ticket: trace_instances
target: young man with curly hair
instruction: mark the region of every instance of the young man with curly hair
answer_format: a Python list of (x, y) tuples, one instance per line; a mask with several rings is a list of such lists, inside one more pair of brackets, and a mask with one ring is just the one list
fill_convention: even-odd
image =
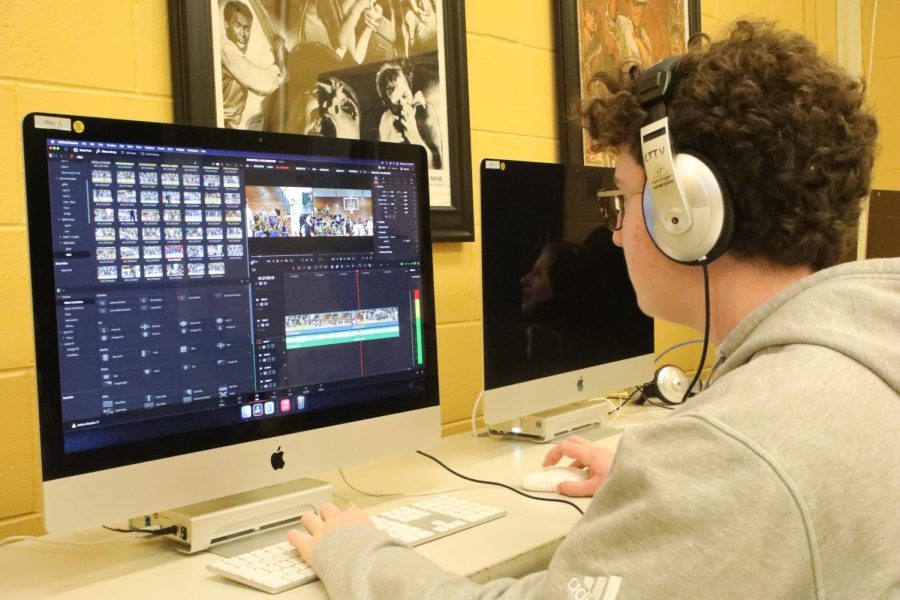
[[(900, 316), (900, 259), (838, 263), (858, 220), (861, 202), (869, 190), (878, 126), (864, 107), (863, 87), (826, 59), (806, 39), (763, 22), (738, 22), (724, 40), (691, 50), (679, 60), (666, 106), (671, 137), (679, 152), (699, 152), (713, 164), (733, 202), (734, 234), (723, 254), (708, 264), (711, 339), (719, 355), (708, 386), (660, 422), (624, 433), (615, 457), (585, 441), (571, 438), (547, 454), (546, 465), (568, 456), (592, 471), (588, 482), (558, 489), (570, 495), (594, 495), (590, 507), (556, 552), (546, 571), (515, 579), (499, 579), (482, 586), (444, 571), (371, 527), (363, 512), (323, 506), (321, 518), (308, 514), (302, 521), (312, 536), (291, 533), (291, 539), (320, 576), (332, 596), (343, 598), (730, 598), (894, 598), (900, 596)], [(638, 74), (625, 72), (619, 80), (606, 82), (611, 94), (585, 103), (584, 120), (598, 148), (617, 152), (616, 181), (624, 197), (613, 240), (622, 247), (641, 308), (650, 315), (702, 329), (706, 322), (704, 273), (699, 266), (676, 262), (662, 253), (648, 231), (642, 200), (645, 180), (640, 130), (649, 117), (638, 96)], [(605, 580), (610, 592), (585, 589), (585, 578)]]

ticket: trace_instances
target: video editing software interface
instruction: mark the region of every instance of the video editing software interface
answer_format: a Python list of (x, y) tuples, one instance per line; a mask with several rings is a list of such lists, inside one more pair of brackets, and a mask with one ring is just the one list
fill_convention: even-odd
[(366, 400), (367, 385), (413, 386), (424, 374), (421, 312), (421, 257), (415, 164), (396, 161), (299, 156), (61, 139), (48, 140), (49, 173), (64, 445), (66, 453), (304, 412)]

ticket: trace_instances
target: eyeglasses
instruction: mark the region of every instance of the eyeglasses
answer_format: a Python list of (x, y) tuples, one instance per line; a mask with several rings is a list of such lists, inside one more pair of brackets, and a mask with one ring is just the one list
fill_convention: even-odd
[(629, 191), (617, 189), (613, 190), (600, 190), (596, 192), (596, 199), (600, 202), (601, 216), (605, 225), (612, 231), (616, 231), (621, 229), (623, 223), (625, 200), (626, 196), (631, 194), (642, 193), (642, 190), (631, 190)]

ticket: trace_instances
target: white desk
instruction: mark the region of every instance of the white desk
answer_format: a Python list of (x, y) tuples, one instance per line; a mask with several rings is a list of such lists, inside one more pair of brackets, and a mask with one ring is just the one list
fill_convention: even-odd
[[(25, 541), (0, 547), (0, 595), (5, 599), (63, 598), (67, 599), (144, 598), (257, 598), (267, 597), (263, 593), (222, 578), (206, 570), (206, 565), (219, 557), (203, 552), (188, 557), (178, 552), (174, 543), (160, 539), (143, 539), (100, 529), (46, 539), (55, 541), (88, 542), (113, 538), (98, 545), (67, 545)], [(456, 496), (502, 507), (509, 513), (505, 517), (418, 547), (416, 551), (447, 569), (481, 582), (504, 576), (519, 576), (545, 567), (558, 544), (580, 517), (571, 506), (533, 501), (496, 486), (482, 486), (459, 479), (425, 457), (415, 454), (343, 470), (347, 479), (355, 488), (375, 494), (452, 491)], [(425, 450), (467, 476), (518, 486), (523, 475), (538, 468), (550, 445), (473, 437), (468, 433), (445, 438), (437, 447)], [(349, 489), (336, 471), (317, 477), (333, 484), (336, 503), (341, 507), (348, 500), (372, 513), (415, 501), (407, 497), (370, 497)], [(614, 426), (626, 428), (658, 419), (663, 411), (629, 406)], [(323, 586), (317, 581), (285, 593), (292, 599), (327, 598)], [(614, 450), (620, 435), (600, 439), (597, 443)], [(584, 509), (589, 499), (572, 499)]]

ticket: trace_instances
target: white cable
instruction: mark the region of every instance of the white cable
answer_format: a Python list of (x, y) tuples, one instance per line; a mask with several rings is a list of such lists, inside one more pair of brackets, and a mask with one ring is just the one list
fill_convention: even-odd
[(631, 391), (623, 396), (621, 395), (618, 396), (618, 406), (613, 405), (609, 398), (604, 398), (613, 408), (613, 418), (606, 424), (609, 426), (616, 422), (621, 414), (621, 410), (630, 399), (640, 390), (640, 386), (635, 386)]
[(665, 350), (655, 357), (654, 362), (659, 362), (665, 355), (674, 350), (680, 347), (692, 344), (701, 343), (704, 341), (701, 339), (694, 339), (681, 342), (670, 347)]
[(869, 62), (865, 85), (867, 95), (869, 92), (870, 88), (873, 64), (874, 64), (874, 46), (876, 27), (878, 0), (875, 0), (873, 8), (872, 22), (870, 36)]
[(608, 421), (607, 425), (612, 425), (618, 418), (619, 414), (618, 412), (622, 405), (620, 404), (617, 408), (609, 398), (603, 398), (606, 403), (610, 408), (609, 412), (613, 415), (612, 419)]
[[(484, 394), (484, 390), (481, 390), (478, 395), (474, 404), (471, 419), (472, 433), (473, 437), (479, 437), (476, 428), (476, 420), (477, 410)], [(504, 438), (505, 436), (492, 433), (489, 425), (486, 423), (487, 426), (486, 431), (486, 436), (490, 438)]]
[(474, 403), (471, 418), (471, 423), (472, 433), (473, 437), (478, 437), (477, 433), (476, 424), (476, 417), (478, 408), (484, 393), (484, 390), (481, 390), (478, 395)]

